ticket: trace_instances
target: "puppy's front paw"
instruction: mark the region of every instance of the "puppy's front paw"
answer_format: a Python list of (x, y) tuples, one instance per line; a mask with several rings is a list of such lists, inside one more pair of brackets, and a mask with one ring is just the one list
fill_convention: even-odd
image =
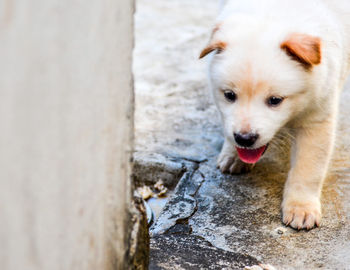
[(305, 202), (296, 200), (290, 200), (292, 201), (283, 202), (282, 206), (283, 218), (283, 223), (290, 226), (295, 229), (305, 229), (309, 230), (315, 227), (320, 225), (321, 217), (321, 206), (319, 200), (313, 201), (309, 201)]
[(247, 164), (241, 161), (238, 156), (234, 153), (230, 153), (230, 154), (223, 152), (219, 156), (217, 163), (217, 167), (224, 173), (237, 174), (250, 172), (254, 165), (252, 164)]

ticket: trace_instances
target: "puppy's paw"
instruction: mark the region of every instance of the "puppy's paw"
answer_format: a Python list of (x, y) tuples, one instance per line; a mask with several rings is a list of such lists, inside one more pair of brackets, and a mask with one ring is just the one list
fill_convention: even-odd
[(217, 167), (224, 173), (237, 174), (250, 172), (251, 170), (254, 166), (254, 164), (247, 164), (241, 161), (238, 156), (234, 153), (230, 153), (230, 154), (223, 152), (221, 152), (218, 159), (217, 163)]
[(295, 229), (305, 229), (309, 230), (314, 228), (316, 225), (317, 227), (320, 225), (321, 217), (321, 206), (319, 200), (313, 201), (309, 201), (305, 202), (296, 200), (292, 200), (283, 203), (282, 207), (283, 217), (283, 223), (290, 226)]

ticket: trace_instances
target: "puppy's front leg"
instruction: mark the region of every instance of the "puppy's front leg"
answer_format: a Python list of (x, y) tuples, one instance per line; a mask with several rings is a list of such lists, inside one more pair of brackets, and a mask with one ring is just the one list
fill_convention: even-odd
[(332, 152), (335, 130), (335, 119), (328, 119), (326, 122), (314, 124), (306, 128), (301, 128), (297, 133), (291, 161), (291, 167), (285, 187), (284, 192), (282, 205), (283, 219), (284, 223), (296, 229), (312, 229), (315, 225), (319, 226), (321, 218), (321, 204), (320, 199), (323, 182), (326, 175), (328, 166)]

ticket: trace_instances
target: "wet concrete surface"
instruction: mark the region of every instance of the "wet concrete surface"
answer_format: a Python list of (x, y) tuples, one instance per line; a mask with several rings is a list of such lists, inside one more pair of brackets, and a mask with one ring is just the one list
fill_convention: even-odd
[(209, 269), (221, 270), (226, 269), (242, 269), (247, 265), (255, 265), (259, 262), (254, 258), (248, 255), (218, 249), (202, 238), (191, 235), (174, 234), (172, 235), (167, 235), (152, 238), (152, 244), (151, 257), (152, 259), (148, 269), (158, 270), (165, 269), (184, 269), (188, 270)]
[[(177, 190), (156, 223), (151, 229), (152, 237), (157, 239), (171, 235), (188, 235), (200, 237), (218, 249), (243, 254), (247, 254), (260, 262), (271, 264), (278, 269), (350, 269), (350, 214), (348, 207), (350, 203), (350, 175), (348, 171), (344, 171), (341, 175), (331, 175), (326, 183), (323, 194), (323, 221), (321, 227), (310, 231), (298, 231), (285, 227), (281, 222), (280, 208), (283, 186), (286, 172), (280, 169), (282, 164), (276, 161), (266, 159), (253, 170), (253, 172), (242, 176), (232, 176), (222, 175), (215, 167), (215, 161), (202, 163), (192, 176), (179, 183), (184, 187)], [(159, 248), (157, 242), (152, 241), (151, 250)], [(190, 187), (199, 183), (195, 195)], [(167, 250), (171, 254), (171, 249)]]
[(216, 169), (215, 160), (222, 143), (222, 137), (219, 119), (206, 88), (205, 64), (197, 60), (200, 51), (209, 37), (209, 30), (217, 11), (217, 1), (181, 0), (168, 1), (154, 0), (139, 0), (137, 4), (135, 61), (134, 65), (136, 96), (136, 134), (135, 173), (138, 183), (155, 184), (160, 178), (169, 187), (176, 187), (156, 222), (151, 228), (151, 248), (150, 269), (241, 269), (246, 265), (268, 263), (279, 269), (350, 269), (350, 83), (346, 88), (341, 99), (338, 134), (334, 156), (323, 190), (323, 218), (321, 227), (310, 231), (298, 231), (285, 227), (281, 222), (280, 206), (282, 198), (282, 191), (289, 165), (288, 147), (270, 148), (251, 173), (237, 176), (224, 175)]

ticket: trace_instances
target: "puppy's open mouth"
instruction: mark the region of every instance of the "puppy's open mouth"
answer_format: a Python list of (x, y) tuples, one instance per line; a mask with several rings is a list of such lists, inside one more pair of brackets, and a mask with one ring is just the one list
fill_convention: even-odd
[(236, 147), (239, 157), (244, 163), (254, 164), (259, 161), (262, 156), (265, 152), (267, 148), (268, 145), (264, 145), (264, 146), (255, 149), (243, 148)]

